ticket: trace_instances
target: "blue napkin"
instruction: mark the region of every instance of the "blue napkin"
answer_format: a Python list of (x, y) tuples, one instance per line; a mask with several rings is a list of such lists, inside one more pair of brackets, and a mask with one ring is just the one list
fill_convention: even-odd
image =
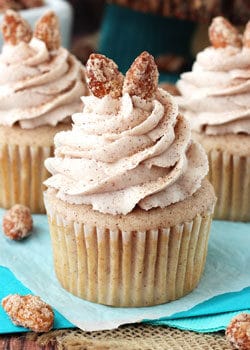
[[(14, 275), (10, 270), (0, 265), (0, 301), (6, 296), (10, 294), (22, 294), (20, 295), (32, 294), (32, 292), (21, 283)], [(0, 309), (0, 333), (25, 332), (28, 330), (24, 328), (16, 326), (12, 323), (7, 315), (4, 311), (2, 307)], [(65, 319), (61, 314), (54, 310), (54, 314), (55, 318), (54, 323), (54, 329), (71, 328), (75, 326)]]
[[(175, 313), (168, 317), (161, 317), (154, 320), (143, 317), (139, 320), (154, 325), (167, 325), (178, 328), (200, 332), (211, 332), (225, 329), (231, 318), (236, 314), (243, 311), (250, 312), (250, 282), (247, 287), (240, 291), (218, 295), (197, 305), (186, 311)], [(225, 236), (230, 237), (230, 246), (237, 247), (248, 245), (250, 241), (250, 224), (237, 223), (219, 222), (213, 222), (210, 243), (210, 247), (208, 253), (208, 260), (213, 261), (216, 266), (216, 257), (227, 253), (228, 246), (225, 244), (225, 251), (217, 251), (213, 249), (213, 245), (217, 247), (217, 241), (223, 240)], [(13, 252), (17, 249), (24, 249), (24, 245), (28, 247), (38, 239), (37, 248), (39, 249), (32, 254), (42, 251), (47, 252), (42, 258), (48, 262), (47, 276), (49, 280), (53, 274), (53, 266), (51, 256), (51, 250), (48, 230), (46, 217), (42, 215), (34, 217), (34, 222), (40, 223), (35, 229), (35, 236), (31, 236), (28, 240), (20, 243), (10, 242), (2, 237), (0, 237), (1, 244), (0, 248)], [(11, 293), (15, 293), (26, 294), (31, 292), (16, 278), (10, 270), (4, 267), (0, 267), (0, 299)], [(87, 309), (93, 307), (103, 312), (103, 318), (109, 322), (112, 314), (116, 316), (120, 314), (122, 319), (122, 315), (134, 311), (132, 310), (106, 307), (101, 305), (96, 305), (92, 303), (84, 302), (83, 305)], [(27, 330), (13, 325), (0, 306), (0, 333), (22, 332)], [(55, 310), (55, 321), (54, 328), (68, 328), (75, 326)], [(166, 307), (167, 303), (165, 305), (153, 307), (158, 311)], [(140, 308), (145, 316), (145, 310), (150, 308)], [(248, 271), (248, 265), (244, 266), (244, 270)], [(206, 279), (208, 275), (205, 270), (204, 279)], [(2, 249), (2, 253), (0, 259), (5, 255)], [(72, 296), (72, 300), (79, 299)], [(0, 209), (0, 221), (2, 212)], [(20, 273), (18, 278), (22, 279)], [(218, 236), (219, 231), (222, 237)], [(39, 238), (39, 232), (42, 233)], [(232, 254), (232, 263), (234, 258)], [(244, 255), (241, 260), (244, 261)], [(100, 322), (99, 318), (96, 323)], [(235, 238), (235, 242), (231, 241)]]

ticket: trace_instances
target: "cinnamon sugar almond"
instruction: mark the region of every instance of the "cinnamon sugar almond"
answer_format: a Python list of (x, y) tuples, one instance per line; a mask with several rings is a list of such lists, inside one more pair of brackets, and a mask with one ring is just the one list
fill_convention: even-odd
[(124, 79), (123, 74), (119, 72), (118, 67), (113, 60), (110, 59), (103, 55), (94, 53), (90, 55), (86, 65), (86, 72), (89, 89), (92, 91), (93, 95), (100, 98), (106, 95), (110, 94), (113, 98), (117, 98), (121, 96), (122, 92), (122, 88)]
[(41, 40), (45, 43), (48, 50), (56, 50), (60, 47), (61, 43), (61, 39), (59, 26), (59, 22), (58, 18), (54, 12), (52, 11), (48, 11), (39, 19), (35, 26), (34, 32), (33, 36)]
[(212, 45), (216, 48), (223, 48), (227, 46), (241, 47), (242, 45), (241, 37), (236, 28), (227, 20), (223, 17), (219, 16), (214, 18), (209, 28), (209, 38)]
[(234, 317), (229, 324), (225, 332), (227, 340), (229, 341), (233, 348), (233, 349), (244, 350), (249, 350), (250, 348), (250, 314), (246, 313), (241, 313)]
[(22, 42), (26, 42), (28, 43), (31, 39), (32, 35), (32, 31), (30, 25), (16, 12), (12, 10), (7, 10), (4, 16), (1, 28), (3, 34), (4, 42), (12, 45), (16, 45)]
[(10, 318), (15, 325), (24, 327), (29, 329), (35, 332), (47, 332), (52, 329), (53, 325), (54, 317), (53, 309), (38, 296), (30, 295), (23, 296), (16, 294), (12, 294), (14, 295), (9, 295), (2, 300), (2, 304), (3, 308)]
[(153, 57), (147, 52), (145, 51), (139, 55), (135, 60), (126, 74), (123, 87), (123, 93), (127, 93), (131, 96), (139, 96), (144, 99), (152, 98), (156, 91), (158, 86), (158, 70), (155, 62)]
[(31, 233), (33, 222), (31, 214), (29, 208), (25, 206), (20, 204), (16, 204), (10, 209), (6, 212), (3, 218), (3, 224), (2, 222), (3, 230), (4, 234), (8, 237), (13, 240), (20, 240), (30, 235)]

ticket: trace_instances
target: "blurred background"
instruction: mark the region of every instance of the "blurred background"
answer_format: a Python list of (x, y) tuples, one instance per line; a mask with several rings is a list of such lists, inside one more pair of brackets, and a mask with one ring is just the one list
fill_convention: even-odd
[(84, 63), (92, 52), (100, 52), (113, 59), (118, 65), (120, 70), (124, 73), (138, 54), (147, 49), (154, 56), (160, 72), (161, 81), (175, 82), (181, 72), (190, 69), (196, 53), (209, 45), (207, 30), (212, 18), (218, 15), (222, 15), (226, 17), (236, 25), (241, 26), (245, 25), (250, 18), (250, 0), (190, 0), (186, 1), (176, 0), (68, 0), (0, 0), (0, 9), (2, 13), (8, 8), (22, 11), (24, 16), (32, 23), (49, 7), (56, 11), (60, 19), (63, 45), (67, 47)]

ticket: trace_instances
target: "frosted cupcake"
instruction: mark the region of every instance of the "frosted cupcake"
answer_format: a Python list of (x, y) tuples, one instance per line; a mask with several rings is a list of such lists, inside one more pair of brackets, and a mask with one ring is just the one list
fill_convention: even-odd
[(210, 224), (215, 200), (213, 188), (205, 178), (208, 171), (208, 164), (205, 152), (201, 146), (190, 139), (190, 129), (188, 123), (178, 112), (178, 108), (171, 95), (158, 87), (158, 71), (152, 56), (145, 51), (134, 62), (124, 78), (114, 62), (102, 55), (92, 54), (87, 63), (88, 84), (93, 96), (83, 97), (84, 106), (83, 113), (73, 114), (73, 127), (71, 131), (61, 132), (55, 136), (55, 157), (47, 159), (45, 163), (52, 176), (45, 183), (48, 188), (45, 194), (45, 201), (49, 222), (53, 248), (55, 269), (58, 278), (64, 288), (77, 296), (94, 302), (116, 306), (143, 306), (159, 304), (174, 300), (188, 293), (196, 287), (200, 279), (205, 264)]
[(81, 111), (82, 107), (80, 96), (85, 95), (87, 91), (83, 71), (83, 66), (65, 49), (60, 46), (60, 36), (57, 18), (53, 12), (46, 13), (37, 23), (33, 35), (29, 24), (20, 17), (16, 12), (10, 10), (5, 13), (2, 25), (4, 44), (0, 57), (0, 207), (8, 208), (16, 203), (20, 203), (29, 206), (32, 212), (45, 212), (42, 193), (43, 189), (42, 183), (49, 176), (43, 164), (45, 159), (53, 154), (53, 138), (57, 132), (70, 128), (70, 117), (73, 112)]
[(247, 25), (243, 37), (238, 32), (229, 22), (222, 17), (216, 17), (209, 28), (209, 35), (212, 46), (198, 54), (191, 72), (182, 74), (177, 86), (182, 96), (177, 99), (185, 116), (189, 119), (193, 132), (193, 137), (201, 143), (206, 149), (210, 164), (209, 179), (214, 186), (218, 200), (215, 212), (215, 219), (250, 221), (250, 98), (250, 21)]

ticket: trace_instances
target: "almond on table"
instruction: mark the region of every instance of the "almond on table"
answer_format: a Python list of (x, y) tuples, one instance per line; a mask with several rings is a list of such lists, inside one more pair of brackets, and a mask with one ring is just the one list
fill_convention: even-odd
[(122, 94), (122, 87), (124, 79), (123, 75), (119, 72), (118, 67), (113, 60), (110, 59), (103, 55), (99, 54), (91, 54), (87, 62), (86, 67), (86, 72), (88, 83), (89, 88), (93, 94), (95, 96), (100, 98), (106, 95), (110, 94), (114, 98), (119, 98)]
[(237, 29), (227, 20), (223, 17), (219, 16), (214, 18), (209, 28), (209, 38), (212, 45), (216, 48), (223, 48), (230, 45), (236, 47), (240, 47), (242, 46), (242, 42), (241, 37)]
[(48, 11), (39, 19), (35, 26), (34, 32), (33, 36), (43, 41), (46, 45), (48, 50), (56, 50), (60, 47), (61, 43), (61, 38), (59, 26), (59, 22), (58, 18), (54, 12), (52, 11)]
[(234, 317), (229, 324), (226, 330), (226, 337), (234, 349), (243, 350), (249, 350), (250, 348), (250, 314), (246, 313), (241, 313)]
[(6, 236), (13, 240), (20, 240), (30, 235), (32, 230), (33, 222), (31, 214), (29, 208), (25, 206), (20, 204), (16, 204), (10, 209), (4, 215), (2, 224), (4, 233)]
[(141, 55), (137, 57), (126, 74), (123, 87), (123, 93), (127, 93), (131, 96), (135, 95), (145, 99), (153, 97), (157, 89), (158, 85), (158, 69), (153, 57), (148, 52), (144, 51)]
[(12, 294), (14, 295), (9, 295), (2, 300), (2, 304), (3, 308), (10, 318), (15, 325), (24, 327), (29, 329), (35, 332), (47, 332), (52, 329), (54, 320), (54, 314), (51, 306), (44, 302), (41, 298), (37, 296), (31, 295), (22, 296), (17, 294)]
[(30, 25), (16, 12), (12, 10), (7, 10), (3, 18), (3, 20), (1, 28), (3, 35), (4, 41), (12, 45), (16, 45), (23, 41), (28, 43), (31, 39), (32, 35), (32, 31)]

